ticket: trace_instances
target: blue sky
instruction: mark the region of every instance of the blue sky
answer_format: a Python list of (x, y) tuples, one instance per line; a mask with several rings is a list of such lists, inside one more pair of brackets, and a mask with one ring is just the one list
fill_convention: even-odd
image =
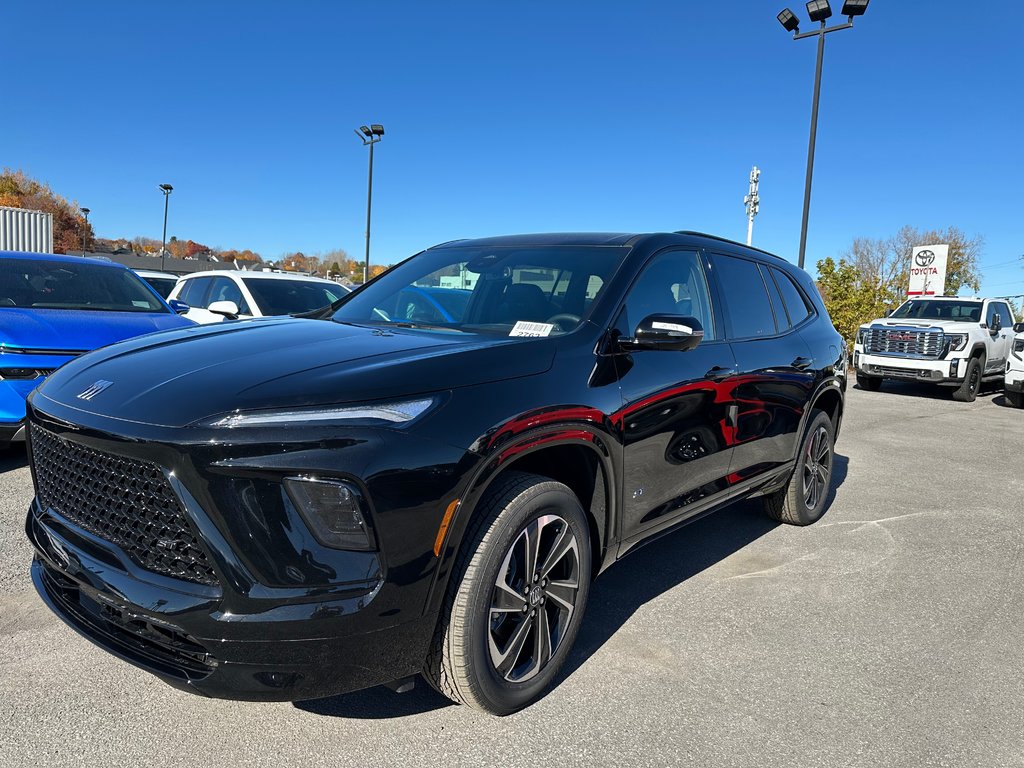
[[(742, 201), (751, 165), (762, 168), (762, 208), (755, 226), (754, 244), (796, 261), (815, 50), (813, 40), (793, 42), (774, 19), (786, 0), (491, 2), (186, 2), (134, 2), (11, 4), (5, 11), (5, 117), (0, 122), (0, 165), (22, 169), (91, 209), (98, 236), (161, 236), (163, 182), (174, 184), (168, 233), (220, 247), (253, 248), (271, 259), (293, 249), (313, 254), (339, 247), (360, 258), (364, 247), (367, 154), (352, 129), (370, 121), (384, 124), (387, 134), (374, 153), (373, 262), (392, 263), (430, 244), (459, 237), (555, 230), (633, 231), (695, 229), (743, 240), (747, 229)], [(807, 262), (845, 251), (855, 236), (884, 237), (907, 223), (923, 228), (953, 225), (985, 237), (983, 292), (1024, 293), (1021, 195), (1024, 52), (1015, 29), (1024, 19), (996, 17), (951, 0), (875, 0), (855, 29), (828, 35)], [(805, 18), (802, 1), (790, 6)]]

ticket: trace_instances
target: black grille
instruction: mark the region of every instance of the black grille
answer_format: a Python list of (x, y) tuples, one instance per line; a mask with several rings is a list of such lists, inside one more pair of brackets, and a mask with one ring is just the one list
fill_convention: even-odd
[(63, 439), (33, 424), (30, 437), (37, 496), (42, 506), (50, 508), (77, 526), (120, 547), (142, 568), (163, 575), (207, 585), (218, 584), (217, 577), (189, 524), (184, 511), (160, 467), (154, 464), (97, 451)]

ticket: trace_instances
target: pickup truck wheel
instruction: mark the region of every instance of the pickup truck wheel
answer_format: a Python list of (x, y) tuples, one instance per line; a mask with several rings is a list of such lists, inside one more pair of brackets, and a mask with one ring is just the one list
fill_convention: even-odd
[(1007, 399), (1012, 406), (1016, 408), (1024, 408), (1024, 393), (1018, 392), (1011, 392), (1007, 391), (1005, 394)]
[(984, 364), (984, 356), (973, 357), (969, 362), (965, 371), (964, 380), (960, 387), (953, 391), (953, 399), (960, 402), (974, 402), (981, 384), (982, 372)]
[(857, 371), (856, 378), (856, 383), (862, 390), (871, 391), (877, 391), (880, 389), (882, 382), (882, 377), (867, 376)]
[(423, 673), (429, 683), (451, 699), (499, 716), (513, 713), (536, 700), (551, 683), (571, 649), (583, 617), (592, 570), (588, 520), (578, 500), (567, 486), (532, 474), (509, 472), (485, 498), (462, 546)]
[(809, 425), (803, 438), (795, 469), (787, 485), (778, 491), (764, 498), (764, 507), (767, 515), (781, 522), (796, 525), (809, 525), (818, 520), (824, 512), (830, 488), (834, 461), (834, 426), (828, 415), (822, 411), (817, 410), (812, 413)]

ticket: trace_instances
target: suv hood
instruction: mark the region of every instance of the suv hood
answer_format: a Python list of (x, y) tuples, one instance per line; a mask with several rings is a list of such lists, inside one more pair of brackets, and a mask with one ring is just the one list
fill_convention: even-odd
[(148, 313), (74, 310), (8, 308), (0, 308), (0, 342), (13, 347), (37, 350), (66, 350), (87, 351), (129, 338), (162, 330), (192, 326), (192, 322), (172, 313)]
[[(554, 339), (496, 339), (467, 334), (361, 327), (327, 321), (292, 318), (272, 318), (197, 327), (124, 342), (76, 359), (50, 376), (37, 391), (41, 396), (81, 411), (144, 424), (178, 427), (212, 416), (239, 410), (298, 407), (392, 399), (542, 373), (552, 365), (555, 349)], [(78, 396), (101, 380), (112, 384), (86, 401)]]

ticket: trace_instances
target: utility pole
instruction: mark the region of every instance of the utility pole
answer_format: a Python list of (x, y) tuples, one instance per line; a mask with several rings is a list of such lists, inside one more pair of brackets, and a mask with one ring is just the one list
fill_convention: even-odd
[(749, 179), (749, 189), (748, 193), (744, 198), (748, 218), (747, 241), (749, 247), (752, 243), (752, 237), (754, 220), (759, 211), (759, 191), (758, 193), (760, 171), (755, 165), (751, 171)]

